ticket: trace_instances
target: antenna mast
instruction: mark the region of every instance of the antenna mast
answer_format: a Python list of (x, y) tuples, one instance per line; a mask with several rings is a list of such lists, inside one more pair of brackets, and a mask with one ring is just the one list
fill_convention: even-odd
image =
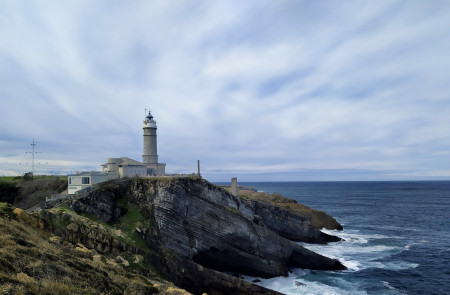
[(35, 151), (34, 151), (36, 144), (37, 146), (37, 141), (36, 143), (33, 137), (33, 143), (31, 144), (32, 148), (32, 179), (34, 179), (34, 163)]

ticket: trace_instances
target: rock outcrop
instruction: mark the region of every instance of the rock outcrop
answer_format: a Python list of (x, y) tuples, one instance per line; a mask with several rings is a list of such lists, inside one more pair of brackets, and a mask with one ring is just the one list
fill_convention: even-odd
[(139, 204), (153, 204), (154, 216), (157, 223), (163, 245), (169, 249), (173, 250), (181, 256), (193, 260), (202, 265), (215, 270), (240, 273), (253, 276), (269, 277), (287, 275), (289, 267), (333, 270), (346, 269), (336, 260), (330, 259), (315, 253), (277, 234), (257, 218), (255, 211), (256, 205), (234, 196), (204, 180), (195, 180), (186, 178), (167, 181), (148, 179), (134, 179), (131, 186), (130, 199)]
[(318, 228), (314, 226), (311, 215), (302, 214), (298, 211), (265, 202), (253, 201), (253, 208), (255, 215), (259, 217), (263, 221), (266, 226), (281, 236), (290, 240), (300, 242), (325, 244), (329, 242), (336, 242), (342, 240), (338, 237), (324, 233)]
[[(296, 200), (290, 199), (275, 193), (270, 195), (264, 192), (257, 192), (256, 189), (246, 188), (240, 188), (238, 192), (238, 196), (243, 199), (249, 201), (252, 205), (252, 209), (257, 218), (264, 222), (265, 225), (281, 236), (293, 241), (311, 243), (325, 244), (329, 242), (336, 242), (342, 240), (338, 237), (326, 234), (321, 231), (322, 228), (333, 230), (341, 230), (344, 228), (335, 219), (324, 212), (310, 208), (297, 202)], [(227, 187), (226, 191), (231, 191)]]

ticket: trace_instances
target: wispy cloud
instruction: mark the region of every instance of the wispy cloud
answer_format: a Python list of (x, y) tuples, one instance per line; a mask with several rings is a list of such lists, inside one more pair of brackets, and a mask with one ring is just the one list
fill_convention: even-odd
[[(268, 178), (275, 173), (297, 175), (295, 171), (323, 171), (323, 178), (332, 178), (333, 173), (355, 177), (354, 171), (376, 171), (369, 178), (395, 179), (392, 173), (410, 177), (448, 176), (447, 170), (450, 145), (450, 90), (448, 69), (450, 65), (450, 6), (446, 1), (406, 2), (392, 0), (379, 2), (279, 1), (177, 1), (112, 3), (79, 1), (51, 2), (1, 2), (0, 7), (0, 101), (0, 147), (3, 155), (25, 155), (33, 137), (38, 138), (43, 162), (62, 171), (96, 169), (107, 157), (126, 156), (140, 160), (142, 151), (141, 127), (144, 107), (150, 107), (158, 123), (159, 156), (169, 171), (195, 171), (195, 161), (201, 158), (205, 172), (216, 178), (241, 171), (250, 176)], [(7, 174), (17, 171), (13, 157), (2, 157), (0, 161), (0, 173)]]

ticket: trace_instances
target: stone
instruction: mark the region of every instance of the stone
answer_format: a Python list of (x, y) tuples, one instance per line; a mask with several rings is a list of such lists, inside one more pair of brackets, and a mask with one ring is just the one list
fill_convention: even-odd
[(82, 247), (76, 246), (75, 249), (77, 251), (87, 255), (92, 255), (92, 252), (88, 249), (86, 247)]
[(305, 286), (307, 285), (303, 283), (298, 281), (294, 281), (295, 283), (294, 282), (295, 286)]
[(92, 256), (92, 259), (93, 261), (98, 263), (102, 261), (102, 256), (97, 254), (96, 254)]
[(23, 283), (28, 284), (32, 284), (36, 283), (36, 280), (32, 277), (28, 276), (26, 273), (20, 272), (21, 273), (17, 273), (17, 280), (18, 280)]
[(121, 263), (126, 260), (121, 256), (117, 256), (115, 259), (115, 260), (117, 263)]
[(54, 235), (52, 235), (49, 239), (50, 241), (54, 243), (61, 244), (62, 242), (62, 241), (61, 237)]
[(73, 232), (78, 232), (79, 228), (79, 226), (75, 223), (69, 223), (71, 224), (67, 225), (66, 229)]
[(116, 229), (115, 231), (114, 229), (114, 235), (115, 235), (119, 237), (123, 237), (123, 234), (121, 230), (120, 229)]
[(125, 266), (129, 266), (129, 262), (123, 258), (123, 257), (119, 255), (119, 257), (118, 255), (115, 259), (115, 262), (121, 264)]
[(133, 263), (134, 263), (136, 264), (141, 262), (142, 260), (143, 262), (143, 256), (141, 255), (135, 255), (134, 258)]

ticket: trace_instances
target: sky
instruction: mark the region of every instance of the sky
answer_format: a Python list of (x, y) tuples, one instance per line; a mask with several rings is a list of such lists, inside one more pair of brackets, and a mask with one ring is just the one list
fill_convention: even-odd
[(150, 109), (158, 125), (158, 154), (168, 173), (194, 173), (200, 159), (202, 175), (210, 181), (228, 181), (235, 176), (241, 181), (424, 180), (450, 180), (450, 1), (300, 1), (229, 0), (185, 1), (31, 1), (0, 0), (0, 175), (18, 175), (31, 170), (31, 143), (36, 139), (35, 174), (64, 174), (80, 171), (100, 171), (107, 158), (123, 156), (142, 161), (142, 127), (146, 108)]

